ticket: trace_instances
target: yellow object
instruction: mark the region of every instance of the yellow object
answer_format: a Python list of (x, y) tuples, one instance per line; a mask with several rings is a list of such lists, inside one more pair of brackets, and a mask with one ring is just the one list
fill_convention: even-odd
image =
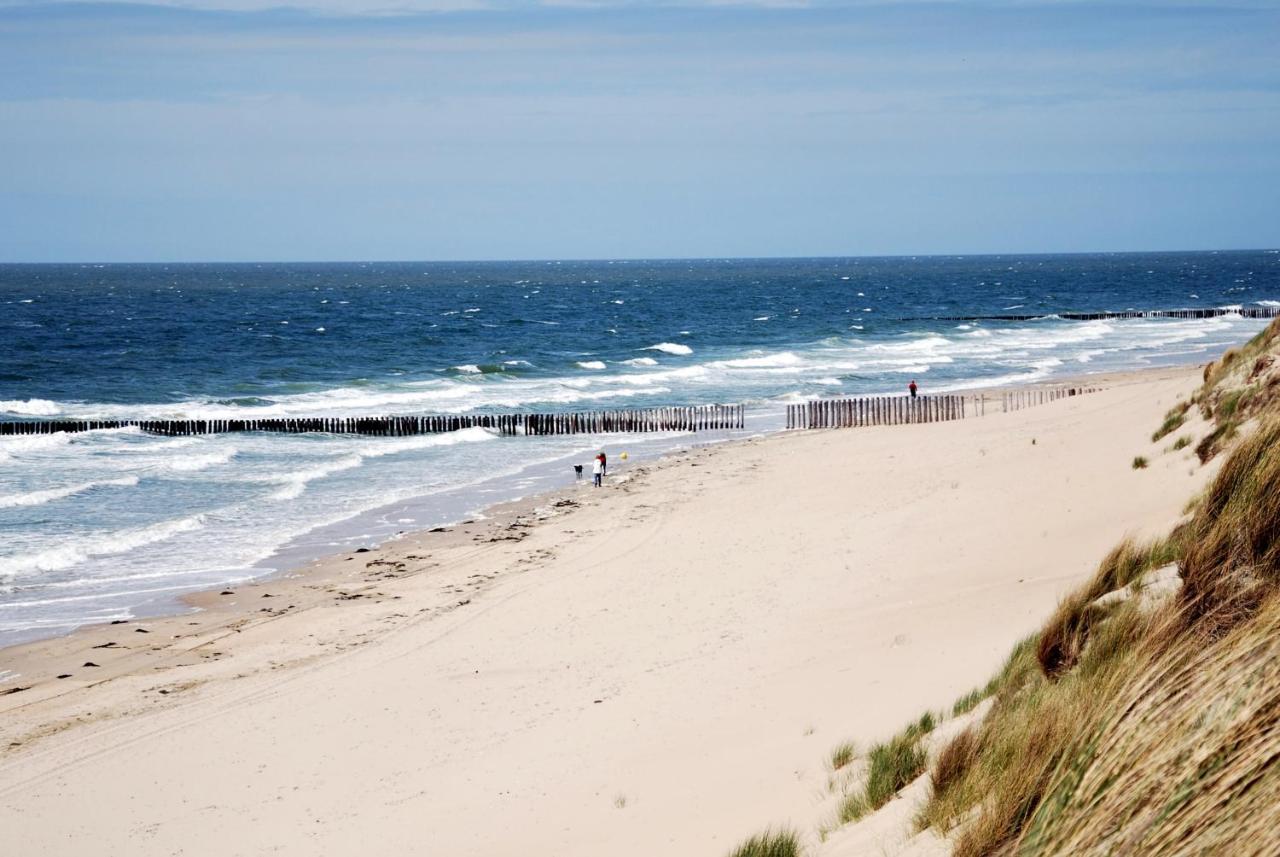
[(628, 454), (626, 452), (622, 452), (624, 453), (621, 453), (620, 457), (622, 460), (626, 460), (628, 458)]

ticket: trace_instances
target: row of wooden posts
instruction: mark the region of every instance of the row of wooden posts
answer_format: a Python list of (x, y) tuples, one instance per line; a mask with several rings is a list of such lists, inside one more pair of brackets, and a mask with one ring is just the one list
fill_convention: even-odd
[(493, 414), (440, 416), (389, 416), (340, 418), (306, 417), (243, 420), (229, 419), (205, 420), (53, 420), (0, 422), (0, 435), (26, 435), (78, 432), (135, 427), (147, 433), (165, 435), (203, 435), (232, 432), (323, 433), (381, 436), (403, 436), (443, 433), (478, 427), (493, 430), (505, 435), (558, 435), (620, 432), (635, 433), (740, 429), (744, 427), (745, 413), (742, 404), (561, 413)]
[[(439, 416), (392, 416), (336, 418), (306, 417), (241, 420), (49, 420), (0, 422), (0, 435), (33, 435), (135, 427), (147, 433), (166, 435), (202, 435), (233, 432), (326, 433), (391, 437), (443, 433), (478, 427), (509, 435), (556, 435), (745, 429), (745, 407), (739, 404), (558, 413), (494, 414)], [(985, 415), (986, 396), (943, 395), (939, 396), (877, 396), (848, 399), (827, 399), (786, 406), (787, 429), (847, 427), (931, 423)], [(1002, 411), (1007, 412), (1097, 390), (1085, 387), (1051, 387), (1000, 392)]]
[[(826, 399), (788, 406), (786, 412), (786, 428), (793, 429), (834, 428), (928, 423), (955, 420), (976, 416), (985, 416), (987, 397), (984, 393), (971, 396), (952, 395), (907, 397), (899, 395), (845, 399)], [(1099, 388), (1083, 387), (1049, 387), (1002, 392), (999, 399), (1005, 412), (1054, 401), (1063, 398), (1095, 392)]]
[(1001, 398), (1003, 412), (1013, 411), (1032, 406), (1045, 404), (1066, 397), (1096, 392), (1099, 388), (1085, 387), (1052, 387), (1009, 391), (1003, 392)]
[(894, 396), (864, 397), (853, 399), (826, 399), (788, 406), (786, 424), (788, 429), (853, 427), (937, 422), (965, 418), (968, 410), (963, 396), (943, 395), (914, 397)]
[[(1064, 320), (1081, 321), (1152, 318), (1197, 319), (1215, 318), (1231, 315), (1254, 319), (1267, 319), (1280, 317), (1280, 306), (1255, 306), (1236, 309), (1210, 308), (1160, 310), (1139, 310), (1108, 312), (1074, 313), (1070, 312), (1054, 313), (1055, 317)], [(1045, 313), (1037, 314), (1002, 314), (994, 315), (946, 316), (910, 319), (916, 321), (930, 320), (935, 321), (1025, 321), (1046, 318)]]

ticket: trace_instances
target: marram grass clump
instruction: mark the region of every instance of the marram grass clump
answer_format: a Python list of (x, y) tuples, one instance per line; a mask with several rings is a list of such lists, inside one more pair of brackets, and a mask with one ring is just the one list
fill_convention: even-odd
[(1089, 584), (1068, 596), (1054, 612), (1038, 636), (1036, 647), (1037, 660), (1045, 676), (1051, 679), (1076, 665), (1094, 626), (1109, 615), (1110, 609), (1093, 604), (1103, 595), (1133, 585), (1147, 572), (1176, 562), (1182, 553), (1184, 533), (1180, 530), (1165, 538), (1140, 543), (1130, 539), (1125, 540), (1104, 557)]
[(874, 745), (868, 753), (866, 778), (861, 787), (843, 797), (837, 815), (841, 824), (857, 820), (883, 806), (899, 791), (925, 772), (927, 761), (927, 754), (920, 741), (936, 727), (936, 718), (932, 712), (925, 712), (921, 717), (887, 742)]
[(1181, 427), (1185, 422), (1187, 413), (1191, 405), (1191, 402), (1180, 402), (1167, 412), (1163, 423), (1153, 434), (1151, 438), (1152, 442), (1156, 442)]
[(856, 750), (855, 745), (851, 742), (845, 741), (832, 750), (830, 761), (831, 767), (833, 771), (838, 771), (851, 763), (855, 755)]
[(1253, 614), (1266, 594), (1280, 589), (1280, 417), (1265, 422), (1238, 444), (1204, 495), (1187, 529), (1187, 555), (1179, 567), (1184, 584), (1180, 594), (1187, 623), (1196, 625), (1209, 636), (1215, 636)]
[(730, 853), (729, 857), (798, 857), (800, 850), (799, 838), (794, 831), (785, 828), (775, 831), (769, 831), (750, 837)]

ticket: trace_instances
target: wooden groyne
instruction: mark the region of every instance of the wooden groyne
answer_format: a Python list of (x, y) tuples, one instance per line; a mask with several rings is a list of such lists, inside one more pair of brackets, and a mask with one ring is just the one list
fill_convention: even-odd
[(693, 432), (744, 428), (744, 405), (738, 404), (561, 413), (484, 414), (441, 416), (380, 416), (336, 418), (306, 417), (257, 419), (165, 420), (52, 420), (0, 422), (0, 435), (32, 435), (130, 428), (153, 434), (174, 436), (205, 435), (235, 432), (322, 433), (393, 437), (444, 433), (479, 427), (506, 435), (556, 435), (685, 431)]
[(1177, 319), (1206, 319), (1233, 315), (1253, 319), (1268, 319), (1280, 317), (1280, 307), (1265, 306), (1261, 307), (1243, 307), (1239, 309), (1209, 308), (1193, 309), (1139, 310), (1108, 312), (1071, 312), (1024, 314), (1005, 314), (919, 317), (900, 319), (904, 321), (1026, 321), (1053, 318), (1076, 321), (1092, 321), (1096, 320), (1166, 318)]
[(792, 429), (836, 428), (911, 424), (950, 421), (985, 415), (988, 401), (1000, 401), (1003, 413), (1097, 391), (1094, 387), (1057, 386), (1042, 388), (1033, 388), (966, 395), (920, 396), (914, 398), (902, 395), (865, 397), (849, 399), (825, 399), (787, 406), (785, 427)]

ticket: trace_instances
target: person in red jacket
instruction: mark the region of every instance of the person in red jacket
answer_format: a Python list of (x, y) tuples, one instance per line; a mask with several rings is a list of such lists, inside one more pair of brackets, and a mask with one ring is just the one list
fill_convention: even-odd
[(916, 398), (918, 389), (917, 385), (914, 379), (909, 383), (908, 387), (911, 398)]

